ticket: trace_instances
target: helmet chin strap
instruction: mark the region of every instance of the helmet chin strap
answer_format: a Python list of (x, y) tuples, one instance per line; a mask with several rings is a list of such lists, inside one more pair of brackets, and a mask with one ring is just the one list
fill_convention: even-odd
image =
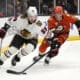
[(36, 18), (35, 20), (30, 20), (28, 19), (29, 24), (35, 23), (36, 22)]

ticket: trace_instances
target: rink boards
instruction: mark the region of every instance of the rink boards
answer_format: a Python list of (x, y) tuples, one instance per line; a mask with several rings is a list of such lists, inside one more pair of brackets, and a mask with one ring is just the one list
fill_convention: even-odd
[[(76, 40), (80, 40), (80, 38), (76, 27), (73, 23), (73, 25), (71, 24), (69, 36), (68, 40), (71, 41)], [(9, 38), (9, 36), (4, 39), (3, 41), (3, 45), (1, 46), (3, 46), (1, 50), (3, 53), (8, 47), (8, 46), (10, 43), (13, 36), (14, 35), (10, 36)], [(43, 22), (47, 21), (49, 17), (50, 16), (40, 16), (39, 15), (38, 20), (41, 20)], [(2, 27), (7, 20), (9, 18), (0, 18), (0, 27)], [(38, 42), (40, 43), (42, 39), (43, 38), (39, 38), (39, 41)], [(77, 17), (79, 18), (78, 15)]]

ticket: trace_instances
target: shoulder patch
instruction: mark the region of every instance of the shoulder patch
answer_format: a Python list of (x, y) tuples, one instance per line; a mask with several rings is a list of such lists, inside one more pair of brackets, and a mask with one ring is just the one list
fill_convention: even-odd
[(42, 23), (41, 21), (37, 21), (36, 23), (39, 27), (40, 25), (41, 27)]
[(67, 14), (67, 16), (70, 16), (70, 14)]

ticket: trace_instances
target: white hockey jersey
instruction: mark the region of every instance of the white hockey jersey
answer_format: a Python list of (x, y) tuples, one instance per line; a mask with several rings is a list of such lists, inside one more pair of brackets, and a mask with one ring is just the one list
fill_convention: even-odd
[[(28, 39), (33, 38), (37, 38), (40, 34), (40, 36), (45, 37), (47, 35), (48, 31), (48, 26), (46, 22), (41, 23), (40, 21), (36, 21), (35, 23), (29, 24), (28, 20), (26, 19), (28, 18), (21, 18), (20, 16), (16, 18), (13, 17), (8, 20), (7, 23), (8, 24), (11, 26), (8, 30), (8, 32), (7, 30), (8, 35), (17, 34), (23, 37), (24, 38)], [(25, 30), (29, 32), (30, 33), (29, 36), (25, 37), (24, 35), (26, 34), (22, 35), (21, 32), (23, 30)]]

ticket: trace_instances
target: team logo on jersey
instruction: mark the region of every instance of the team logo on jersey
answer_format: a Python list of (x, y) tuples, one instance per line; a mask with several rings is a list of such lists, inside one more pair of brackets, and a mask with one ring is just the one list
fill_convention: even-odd
[(67, 16), (70, 16), (70, 14), (67, 14)]
[(25, 37), (29, 37), (31, 34), (28, 30), (24, 29), (20, 31), (21, 36)]

